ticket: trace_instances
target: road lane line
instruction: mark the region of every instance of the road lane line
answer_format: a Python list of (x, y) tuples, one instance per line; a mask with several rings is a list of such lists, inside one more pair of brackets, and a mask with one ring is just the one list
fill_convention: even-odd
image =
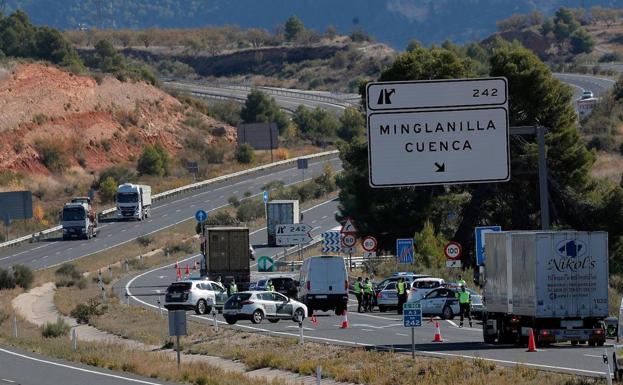
[(395, 333), (395, 335), (401, 336), (408, 337), (409, 335), (401, 333)]
[(446, 320), (446, 322), (447, 322), (456, 328), (459, 326), (453, 321), (451, 320)]
[(146, 381), (109, 373), (101, 372), (93, 370), (78, 367), (70, 365), (42, 359), (37, 358), (14, 352), (4, 349), (0, 348), (0, 352), (37, 362), (44, 363), (50, 365), (91, 374), (94, 374), (106, 377), (114, 378), (119, 379), (126, 381), (144, 384), (149, 385), (161, 385), (161, 383)]
[(14, 381), (2, 378), (1, 380), (0, 378), (0, 381), (11, 383), (16, 383), (16, 381)]

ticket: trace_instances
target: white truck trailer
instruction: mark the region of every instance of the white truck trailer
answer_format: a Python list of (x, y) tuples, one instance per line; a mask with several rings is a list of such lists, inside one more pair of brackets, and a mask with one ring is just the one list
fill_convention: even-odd
[(129, 219), (143, 220), (151, 215), (151, 187), (147, 185), (142, 185), (127, 183), (118, 186), (116, 197), (116, 206), (117, 204), (116, 218), (120, 220)]
[(588, 342), (589, 345), (603, 345), (606, 338), (603, 321), (608, 315), (608, 234), (603, 232), (551, 231), (518, 232), (486, 233), (485, 289), (484, 294), (486, 309), (483, 319), (483, 336), (486, 343), (526, 343), (531, 328), (538, 344), (569, 341), (573, 344)]

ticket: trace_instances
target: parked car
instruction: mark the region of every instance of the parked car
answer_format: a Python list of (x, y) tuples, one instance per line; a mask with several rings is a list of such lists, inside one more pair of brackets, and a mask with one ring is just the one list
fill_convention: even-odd
[[(403, 272), (401, 273), (393, 273), (390, 277), (383, 280), (374, 287), (374, 291), (372, 301), (372, 308), (378, 306), (380, 311), (386, 311), (389, 308), (385, 305), (389, 305), (389, 307), (397, 307), (397, 296), (394, 296), (392, 301), (388, 292), (384, 299), (385, 301), (389, 301), (384, 304), (383, 310), (379, 306), (379, 297), (382, 291), (384, 291), (388, 284), (397, 282), (401, 276), (409, 286), (413, 281), (417, 279), (429, 277), (429, 276), (424, 274), (420, 274), (408, 273)], [(394, 285), (394, 291), (396, 290)]]
[(396, 287), (397, 281), (389, 281), (383, 286), (385, 287), (380, 288), (376, 294), (376, 303), (375, 303), (378, 307), (380, 312), (385, 312), (389, 309), (396, 309), (398, 302), (397, 291)]
[(427, 278), (419, 278), (413, 281), (410, 288), (408, 295), (411, 299), (411, 296), (415, 300), (423, 297), (431, 291), (441, 287), (445, 287), (445, 280), (440, 278), (433, 278), (429, 277)]
[(301, 267), (299, 283), (299, 300), (307, 305), (310, 315), (315, 310), (321, 310), (323, 311), (334, 310), (337, 315), (343, 314), (346, 309), (348, 301), (348, 277), (343, 257), (335, 256), (326, 256), (313, 256), (305, 259)]
[(223, 286), (217, 282), (212, 281), (205, 279), (189, 279), (172, 283), (166, 290), (164, 307), (168, 310), (193, 310), (198, 314), (206, 314), (211, 312), (213, 307), (216, 309), (222, 308), (227, 298), (226, 292)]
[(296, 299), (298, 295), (298, 283), (293, 277), (284, 275), (277, 275), (279, 276), (265, 277), (260, 279), (256, 282), (251, 284), (249, 290), (263, 291), (267, 290), (267, 284), (269, 280), (273, 280), (272, 281), (275, 291), (285, 295), (290, 298)]
[[(459, 303), (457, 294), (457, 290), (450, 288), (439, 288), (431, 291), (422, 298), (418, 299), (414, 297), (408, 299), (408, 303), (420, 302), (422, 310), (422, 314), (425, 316), (439, 316), (445, 319), (451, 319), (460, 314)], [(482, 315), (484, 308), (481, 295), (471, 289), (467, 289), (472, 295), (471, 299), (472, 301), (472, 315), (473, 317), (479, 314)]]
[(223, 311), (223, 316), (228, 324), (234, 324), (240, 320), (251, 320), (252, 323), (259, 324), (265, 319), (272, 323), (275, 323), (282, 319), (291, 319), (296, 322), (301, 321), (307, 316), (308, 312), (307, 308), (304, 304), (289, 298), (277, 292), (257, 291), (238, 292), (230, 297), (225, 304)]

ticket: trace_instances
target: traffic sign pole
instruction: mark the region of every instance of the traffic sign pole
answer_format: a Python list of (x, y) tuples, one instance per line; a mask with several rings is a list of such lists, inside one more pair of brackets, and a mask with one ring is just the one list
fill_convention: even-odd
[(411, 327), (411, 333), (412, 351), (412, 359), (416, 360), (415, 359), (415, 331), (414, 333), (415, 328), (413, 327)]

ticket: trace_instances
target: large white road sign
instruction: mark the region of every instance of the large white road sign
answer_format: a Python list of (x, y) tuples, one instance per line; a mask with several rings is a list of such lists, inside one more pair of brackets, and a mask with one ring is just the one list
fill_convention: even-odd
[[(506, 80), (502, 78), (490, 79), (388, 83), (373, 83), (368, 86), (368, 105), (369, 179), (371, 187), (384, 187), (495, 182), (510, 180), (509, 136)], [(384, 90), (389, 90), (387, 99)], [(370, 100), (376, 96), (377, 100)]]

